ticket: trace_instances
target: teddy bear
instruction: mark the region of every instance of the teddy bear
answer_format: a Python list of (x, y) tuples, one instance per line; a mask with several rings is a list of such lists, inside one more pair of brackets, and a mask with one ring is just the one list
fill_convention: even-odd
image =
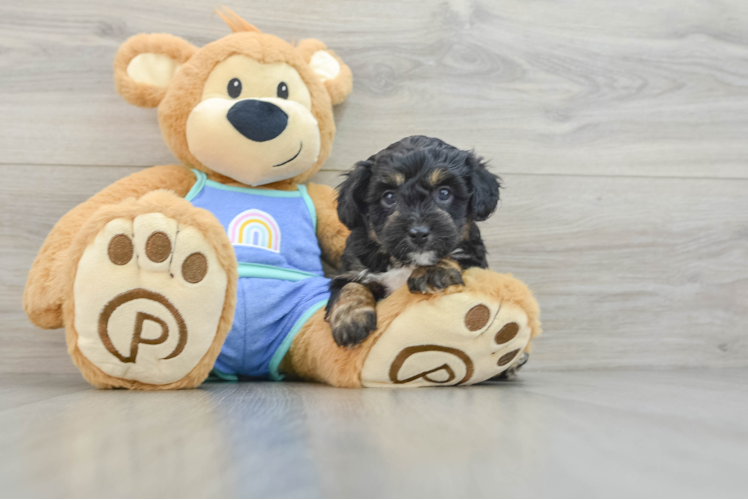
[(98, 388), (168, 389), (197, 387), (211, 372), (223, 378), (301, 379), (343, 387), (408, 387), (468, 385), (489, 379), (517, 365), (540, 331), (539, 308), (528, 287), (509, 275), (476, 268), (464, 271), (463, 284), (434, 294), (413, 294), (404, 286), (377, 304), (378, 329), (356, 348), (338, 347), (324, 316), (330, 288), (321, 263), (339, 264), (349, 231), (338, 219), (336, 190), (307, 181), (329, 157), (335, 133), (333, 106), (344, 101), (352, 89), (352, 72), (335, 53), (318, 40), (306, 39), (295, 45), (260, 31), (229, 10), (220, 14), (233, 33), (200, 48), (169, 34), (138, 34), (120, 45), (114, 64), (115, 89), (129, 104), (157, 110), (162, 137), (180, 164), (150, 167), (116, 182), (65, 214), (49, 233), (32, 266), (24, 293), (24, 309), (32, 322), (42, 328), (65, 328), (68, 351), (84, 378)]

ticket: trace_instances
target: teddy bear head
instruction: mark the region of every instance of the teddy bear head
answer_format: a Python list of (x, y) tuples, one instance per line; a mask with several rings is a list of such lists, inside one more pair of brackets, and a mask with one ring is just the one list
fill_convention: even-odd
[(335, 131), (332, 106), (343, 101), (352, 90), (351, 70), (319, 40), (307, 39), (294, 46), (274, 36), (263, 33), (228, 10), (226, 15), (219, 13), (234, 33), (200, 48), (178, 37), (166, 34), (139, 34), (127, 40), (119, 49), (114, 64), (116, 90), (131, 104), (149, 108), (158, 107), (159, 123), (164, 140), (175, 155), (186, 165), (203, 171), (222, 181), (232, 180), (252, 186), (303, 182), (316, 172), (329, 156)]

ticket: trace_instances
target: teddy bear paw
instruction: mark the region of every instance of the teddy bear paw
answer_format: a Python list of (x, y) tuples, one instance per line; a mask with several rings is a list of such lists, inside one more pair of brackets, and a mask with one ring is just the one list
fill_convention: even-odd
[(111, 377), (148, 384), (162, 385), (181, 380), (199, 363), (213, 343), (226, 301), (227, 273), (219, 264), (215, 250), (195, 227), (184, 225), (160, 213), (145, 213), (132, 218), (117, 218), (107, 223), (85, 250), (78, 264), (74, 286), (74, 327), (77, 334), (77, 348), (95, 366)]
[(488, 297), (466, 292), (442, 296), (435, 300), (413, 304), (387, 327), (373, 346), (365, 361), (362, 373), (362, 385), (407, 387), (469, 385), (487, 380), (516, 365), (521, 359), (531, 337), (528, 315), (520, 306), (510, 303), (502, 304)]

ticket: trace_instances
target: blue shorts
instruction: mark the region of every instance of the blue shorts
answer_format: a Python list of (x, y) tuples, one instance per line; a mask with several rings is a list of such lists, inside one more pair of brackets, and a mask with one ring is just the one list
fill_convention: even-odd
[(329, 298), (329, 278), (314, 276), (295, 281), (266, 278), (238, 278), (237, 301), (233, 324), (214, 366), (220, 374), (268, 378), (281, 381), (282, 377), (278, 372), (280, 363), (290, 347), (292, 341), (301, 328), (315, 312), (326, 305)]

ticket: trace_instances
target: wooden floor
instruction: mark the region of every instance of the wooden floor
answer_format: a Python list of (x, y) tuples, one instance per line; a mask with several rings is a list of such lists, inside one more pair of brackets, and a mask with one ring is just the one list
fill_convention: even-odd
[(93, 390), (76, 376), (2, 375), (0, 381), (0, 495), (5, 496), (100, 497), (199, 497), (203, 496), (298, 497), (710, 497), (745, 497), (748, 491), (745, 469), (748, 459), (748, 369), (723, 369), (694, 371), (606, 371), (526, 373), (514, 382), (494, 383), (469, 388), (405, 390), (340, 390), (313, 384), (279, 383), (207, 384), (195, 391), (152, 393)]

